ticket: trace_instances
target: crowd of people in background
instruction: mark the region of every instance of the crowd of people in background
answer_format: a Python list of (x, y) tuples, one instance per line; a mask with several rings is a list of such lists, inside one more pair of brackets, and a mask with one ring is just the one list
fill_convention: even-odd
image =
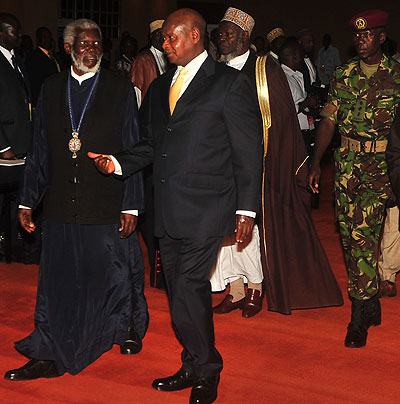
[[(395, 41), (386, 35), (387, 12), (371, 9), (354, 16), (349, 23), (353, 34), (354, 56), (344, 63), (329, 32), (316, 40), (312, 27), (288, 33), (282, 21), (272, 21), (263, 36), (251, 37), (256, 20), (244, 11), (229, 6), (217, 27), (208, 33), (205, 20), (195, 10), (179, 9), (165, 19), (149, 21), (148, 44), (142, 49), (131, 32), (123, 32), (116, 50), (111, 39), (102, 37), (100, 27), (91, 20), (76, 20), (66, 27), (63, 38), (55, 40), (47, 27), (38, 27), (34, 41), (22, 32), (17, 17), (0, 12), (0, 91), (9, 97), (1, 99), (0, 156), (4, 160), (26, 159), (26, 169), (20, 171), (19, 194), (13, 207), (22, 227), (14, 232), (26, 253), (13, 257), (26, 263), (38, 263), (41, 257), (34, 333), (16, 343), (17, 349), (31, 360), (25, 366), (6, 372), (5, 379), (24, 380), (78, 373), (117, 343), (124, 355), (139, 353), (149, 320), (144, 290), (144, 267), (135, 228), (142, 232), (151, 269), (150, 284), (168, 293), (174, 330), (183, 347), (181, 368), (173, 376), (153, 380), (153, 388), (167, 392), (192, 387), (190, 403), (209, 404), (216, 400), (222, 359), (214, 344), (213, 314), (224, 315), (239, 309), (245, 319), (260, 314), (265, 296), (269, 310), (289, 315), (292, 310), (343, 305), (343, 297), (311, 219), (311, 206), (317, 209), (321, 166), (325, 151), (334, 149), (336, 209), (347, 271), (351, 314), (344, 343), (347, 348), (361, 348), (367, 344), (368, 329), (381, 323), (380, 297), (397, 295), (395, 279), (400, 267), (399, 213), (396, 200), (400, 200), (400, 117), (395, 116), (400, 97), (400, 58)], [(230, 287), (219, 304), (211, 308), (211, 294)]]

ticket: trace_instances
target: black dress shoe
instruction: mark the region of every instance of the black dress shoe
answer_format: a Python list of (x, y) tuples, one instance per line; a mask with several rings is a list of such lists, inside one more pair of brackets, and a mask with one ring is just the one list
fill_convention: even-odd
[(120, 347), (120, 351), (122, 355), (131, 355), (136, 354), (140, 352), (142, 348), (142, 341), (138, 335), (132, 322), (130, 326), (128, 329), (128, 334), (127, 338), (124, 342)]
[(40, 378), (50, 378), (59, 377), (60, 375), (55, 365), (54, 361), (46, 360), (40, 360), (32, 359), (23, 366), (23, 367), (6, 372), (4, 377), (5, 379), (17, 381), (32, 380)]
[(190, 397), (189, 404), (211, 404), (216, 400), (217, 396), (217, 389), (220, 377), (218, 373), (218, 375), (206, 378), (199, 378), (196, 380), (196, 384), (192, 389)]
[(180, 369), (177, 373), (172, 376), (164, 378), (156, 379), (152, 382), (152, 387), (160, 391), (175, 391), (185, 389), (194, 386), (196, 379), (195, 375), (189, 372)]

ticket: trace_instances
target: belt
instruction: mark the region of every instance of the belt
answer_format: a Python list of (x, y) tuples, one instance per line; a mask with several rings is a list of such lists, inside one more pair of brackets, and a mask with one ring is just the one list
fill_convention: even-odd
[(388, 140), (383, 140), (377, 141), (379, 140), (369, 141), (361, 141), (343, 136), (341, 136), (341, 147), (349, 150), (354, 151), (368, 153), (385, 152), (387, 146)]

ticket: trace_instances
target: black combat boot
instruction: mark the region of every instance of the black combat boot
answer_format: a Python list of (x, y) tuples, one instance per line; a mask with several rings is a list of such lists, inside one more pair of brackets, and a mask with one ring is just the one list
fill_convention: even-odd
[(381, 324), (381, 309), (380, 302), (377, 295), (367, 300), (359, 300), (351, 297), (352, 303), (351, 321), (348, 326), (347, 334), (345, 340), (345, 346), (351, 348), (360, 348), (366, 345), (369, 326), (377, 326)]
[(381, 308), (380, 301), (378, 295), (375, 295), (375, 296), (365, 301), (365, 306), (364, 311), (365, 319), (367, 327), (373, 326), (377, 326), (381, 324)]

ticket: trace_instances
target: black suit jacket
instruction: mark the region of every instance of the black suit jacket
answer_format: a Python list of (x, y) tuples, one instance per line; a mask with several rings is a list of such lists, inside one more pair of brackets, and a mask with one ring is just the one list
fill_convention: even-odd
[(22, 61), (16, 56), (19, 65), (25, 78), (25, 87), (21, 84), (19, 76), (4, 56), (0, 51), (0, 151), (10, 146), (16, 155), (22, 155), (26, 154), (30, 146), (31, 140), (31, 126), (29, 110), (29, 102), (30, 94), (26, 94), (29, 89), (29, 83), (27, 79), (27, 74), (23, 67)]
[(306, 63), (304, 59), (301, 69), (300, 67), (300, 72), (303, 74), (305, 90), (309, 95), (312, 94), (312, 88), (313, 84), (317, 86), (321, 85), (320, 84), (320, 80), (318, 76), (318, 70), (313, 62), (311, 61), (312, 62), (316, 72), (316, 79), (315, 83), (311, 82), (310, 72)]
[(148, 91), (148, 124), (149, 139), (136, 146), (130, 153), (117, 155), (125, 175), (135, 172), (153, 161), (155, 208), (155, 236), (162, 237), (166, 231), (173, 238), (208, 237), (232, 234), (235, 228), (235, 213), (236, 209), (258, 211), (261, 188), (262, 138), (261, 123), (256, 95), (247, 76), (236, 70), (215, 62), (208, 57), (184, 93), (178, 101), (171, 117), (169, 110), (169, 92), (174, 70), (166, 73), (154, 81)]
[(46, 78), (54, 74), (58, 73), (57, 64), (52, 60), (40, 49), (36, 48), (32, 53), (28, 59), (26, 63), (26, 68), (28, 73), (29, 79), (31, 85), (32, 99), (33, 106), (35, 107), (39, 96), (41, 87)]

